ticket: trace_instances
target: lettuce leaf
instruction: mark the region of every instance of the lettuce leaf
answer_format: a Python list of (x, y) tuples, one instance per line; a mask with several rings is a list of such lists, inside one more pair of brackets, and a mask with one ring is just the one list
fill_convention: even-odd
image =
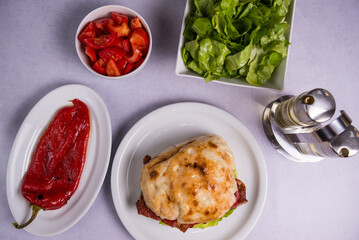
[[(199, 228), (203, 229), (209, 227), (217, 226), (219, 222), (223, 220), (225, 218), (231, 215), (235, 209), (230, 209), (227, 213), (220, 218), (206, 223), (200, 223), (193, 226), (193, 228)], [(166, 226), (169, 226), (161, 220), (160, 219), (159, 224)]]
[(210, 221), (211, 222), (204, 223), (200, 223), (193, 226), (193, 228), (199, 228), (203, 229), (209, 227), (215, 226), (218, 225), (219, 222), (223, 220), (223, 218), (225, 218), (232, 214), (234, 210), (235, 209), (230, 209), (224, 216), (218, 219)]
[(194, 3), (194, 4), (196, 8), (196, 12), (195, 12), (197, 16), (201, 16), (202, 17), (207, 16), (213, 7), (215, 3), (215, 0), (195, 0)]
[(182, 50), (182, 57), (186, 67), (192, 70), (205, 78), (209, 81), (223, 77), (244, 77), (251, 84), (259, 86), (262, 85), (269, 80), (274, 70), (287, 55), (289, 43), (284, 34), (288, 25), (285, 21), (285, 17), (287, 13), (292, 0), (193, 0), (194, 7), (192, 7), (193, 11), (189, 13), (186, 19), (186, 26), (183, 34), (186, 42)]
[(192, 29), (201, 37), (205, 37), (203, 38), (210, 36), (211, 33), (213, 29), (211, 22), (208, 17), (203, 17), (205, 18), (198, 18), (193, 22)]
[(233, 55), (227, 57), (225, 61), (225, 66), (228, 71), (234, 71), (239, 69), (246, 65), (250, 57), (252, 49), (252, 44), (249, 44), (248, 46), (241, 51)]
[(201, 64), (200, 65), (201, 67), (202, 65), (207, 72), (212, 72), (221, 71), (223, 67), (225, 59), (228, 54), (230, 54), (230, 50), (228, 49), (226, 45), (218, 41), (210, 39), (211, 38), (206, 38), (201, 40), (199, 44), (198, 57), (197, 61)]

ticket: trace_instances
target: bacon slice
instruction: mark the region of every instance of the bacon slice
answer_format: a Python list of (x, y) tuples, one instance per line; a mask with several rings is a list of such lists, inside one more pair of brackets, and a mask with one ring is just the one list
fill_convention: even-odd
[(246, 189), (245, 185), (241, 180), (237, 179), (236, 179), (238, 191), (235, 192), (235, 194), (237, 201), (232, 205), (231, 209), (234, 209), (243, 204), (247, 203), (249, 201), (246, 198)]
[(152, 210), (147, 207), (143, 198), (143, 194), (141, 193), (140, 199), (136, 202), (136, 206), (138, 213), (139, 214), (144, 216), (147, 217), (157, 220), (161, 220), (161, 218), (156, 215)]
[(188, 228), (192, 228), (195, 224), (180, 224), (175, 220), (162, 219), (158, 216), (150, 209), (147, 207), (143, 198), (143, 196), (141, 193), (140, 199), (136, 202), (136, 206), (138, 211), (138, 214), (154, 219), (159, 221), (162, 220), (162, 222), (172, 227), (177, 228), (183, 232), (186, 232)]
[(146, 163), (150, 162), (151, 158), (152, 160), (151, 156), (147, 155), (146, 155), (143, 160), (143, 165), (148, 164)]

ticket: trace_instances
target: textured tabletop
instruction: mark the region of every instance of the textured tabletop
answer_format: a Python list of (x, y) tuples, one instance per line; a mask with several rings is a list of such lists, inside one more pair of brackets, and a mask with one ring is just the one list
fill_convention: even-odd
[[(186, 0), (148, 0), (98, 1), (92, 0), (64, 1), (17, 1), (1, 0), (0, 5), (0, 73), (0, 151), (2, 167), (0, 171), (0, 239), (44, 239), (30, 235), (27, 231), (14, 229), (10, 223), (14, 220), (8, 204), (6, 193), (6, 170), (11, 148), (19, 127), (30, 110), (47, 93), (60, 86), (73, 83), (86, 85), (95, 90), (105, 102), (111, 118), (113, 142), (109, 168), (103, 185), (93, 205), (80, 221), (68, 231), (48, 239), (132, 239), (118, 217), (112, 199), (110, 182), (111, 168), (115, 152), (126, 133), (137, 121), (155, 109), (172, 103), (192, 101), (205, 103), (219, 107), (232, 114), (249, 129), (261, 148), (267, 165), (268, 177), (268, 189), (266, 202), (260, 219), (245, 239), (359, 239), (359, 210), (358, 206), (359, 192), (359, 155), (348, 159), (326, 159), (318, 163), (297, 163), (288, 160), (274, 150), (268, 141), (262, 129), (261, 116), (265, 106), (271, 101), (285, 94), (295, 95), (319, 87), (329, 90), (336, 99), (338, 110), (344, 109), (353, 120), (353, 125), (359, 127), (359, 60), (359, 0), (325, 1), (297, 0), (284, 91), (236, 87), (195, 79), (176, 76), (175, 70), (178, 41)], [(97, 77), (84, 67), (77, 56), (74, 43), (77, 26), (86, 15), (95, 8), (110, 4), (118, 4), (132, 8), (144, 17), (152, 30), (153, 48), (149, 61), (140, 73), (123, 80), (108, 80)]]

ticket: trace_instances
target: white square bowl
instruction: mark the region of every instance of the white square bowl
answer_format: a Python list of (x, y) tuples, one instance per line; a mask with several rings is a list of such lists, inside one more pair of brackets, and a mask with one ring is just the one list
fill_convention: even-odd
[[(287, 64), (288, 59), (290, 50), (290, 44), (288, 47), (288, 54), (277, 67), (274, 71), (271, 77), (264, 85), (260, 86), (255, 86), (250, 84), (243, 78), (223, 78), (213, 81), (215, 82), (237, 86), (257, 88), (265, 88), (279, 90), (283, 90), (286, 72)], [(186, 68), (182, 59), (181, 52), (185, 40), (183, 34), (185, 27), (185, 20), (187, 16), (191, 9), (191, 2), (194, 0), (187, 0), (183, 18), (182, 23), (181, 34), (179, 40), (175, 73), (179, 76), (190, 77), (200, 79), (203, 81), (205, 81), (203, 77), (192, 71)], [(295, 0), (293, 0), (289, 7), (289, 10), (286, 17), (286, 21), (288, 24), (285, 35), (288, 41), (291, 42), (292, 22), (293, 22), (295, 7)]]

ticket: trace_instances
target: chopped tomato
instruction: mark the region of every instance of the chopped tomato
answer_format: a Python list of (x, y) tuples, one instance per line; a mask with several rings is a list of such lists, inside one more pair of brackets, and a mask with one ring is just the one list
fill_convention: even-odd
[(111, 17), (115, 22), (119, 24), (124, 23), (128, 24), (128, 17), (124, 15), (114, 12), (111, 12)]
[(143, 55), (141, 51), (137, 49), (134, 49), (133, 52), (132, 56), (126, 56), (125, 59), (130, 63), (134, 63), (138, 61), (142, 56)]
[(126, 51), (127, 52), (131, 51), (130, 50), (130, 46), (129, 41), (127, 38), (122, 38), (122, 37), (120, 38), (116, 38), (114, 42), (113, 42), (111, 46), (118, 47), (119, 47)]
[(130, 18), (128, 16), (115, 12), (111, 12), (111, 17), (100, 18), (90, 22), (78, 36), (78, 40), (83, 44), (82, 46), (91, 63), (93, 69), (99, 73), (110, 76), (119, 76), (131, 72), (140, 66), (144, 61), (149, 49), (149, 36), (138, 17)]
[(129, 42), (128, 38), (116, 38), (111, 45), (111, 46), (115, 47), (119, 47), (126, 51), (127, 52), (129, 52), (131, 49), (130, 44), (130, 40)]
[(147, 32), (142, 28), (138, 28), (134, 29), (129, 38), (130, 39), (130, 43), (132, 47), (132, 49), (137, 49), (141, 51), (142, 53), (146, 54), (148, 50), (149, 46), (149, 38)]
[(84, 41), (86, 45), (94, 49), (102, 49), (111, 45), (115, 39), (116, 38), (116, 34), (112, 33), (108, 34), (110, 35), (102, 35), (99, 37), (86, 38)]
[(127, 52), (131, 51), (130, 50), (130, 44), (128, 39), (126, 38), (127, 39), (123, 39), (122, 42), (122, 48)]
[(109, 59), (109, 60), (106, 65), (106, 72), (108, 76), (120, 76), (121, 74), (119, 69), (116, 63), (113, 59)]
[(123, 38), (121, 37), (122, 38), (117, 38), (116, 36), (116, 38), (112, 44), (111, 45), (111, 46), (123, 48), (122, 44)]
[(85, 43), (84, 40), (85, 39), (90, 38), (94, 38), (96, 35), (96, 27), (93, 22), (90, 22), (84, 30), (79, 34), (78, 39), (81, 43)]
[(140, 19), (136, 16), (135, 18), (131, 20), (130, 25), (132, 29), (141, 28), (142, 28), (142, 25)]
[(95, 24), (96, 28), (100, 29), (105, 32), (107, 32), (107, 24), (109, 20), (109, 18), (102, 18), (98, 19), (92, 22)]
[(138, 61), (134, 63), (134, 68), (136, 69), (144, 62), (144, 58), (142, 56)]
[(105, 62), (101, 59), (100, 59), (93, 65), (93, 69), (99, 73), (102, 74), (106, 74), (105, 66)]
[(108, 27), (109, 31), (117, 34), (117, 37), (126, 37), (130, 35), (130, 28), (129, 28), (127, 23), (122, 23), (119, 25), (115, 24), (115, 23), (111, 18), (108, 23)]
[(102, 50), (98, 53), (101, 59), (103, 59), (106, 63), (111, 59), (117, 61), (122, 58), (126, 55), (126, 53), (122, 48), (116, 47), (109, 47)]
[(125, 68), (123, 72), (123, 74), (127, 74), (128, 73), (133, 69), (134, 65), (133, 63), (128, 63)]
[(117, 63), (118, 67), (121, 72), (122, 74), (125, 68), (128, 64), (127, 65), (127, 60), (126, 60), (122, 58), (118, 60)]
[(95, 53), (94, 49), (91, 48), (87, 46), (85, 48), (85, 53), (90, 59), (92, 63), (93, 61), (93, 63), (97, 61), (96, 51)]

